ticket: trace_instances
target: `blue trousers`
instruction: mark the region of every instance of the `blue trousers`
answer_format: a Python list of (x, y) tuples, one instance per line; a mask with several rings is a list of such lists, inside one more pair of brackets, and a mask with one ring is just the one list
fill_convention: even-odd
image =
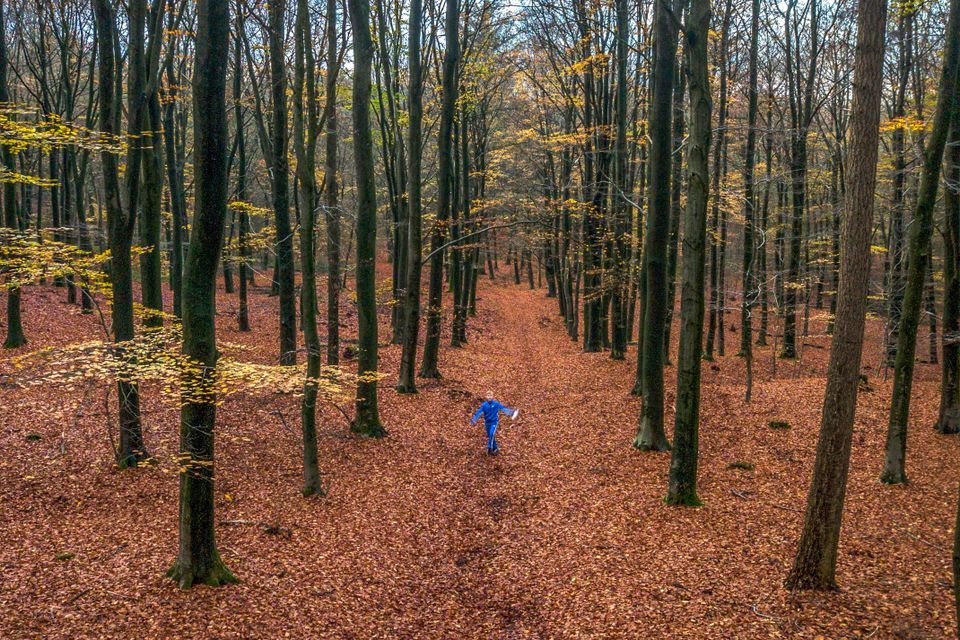
[(495, 433), (498, 426), (498, 422), (494, 422), (494, 423), (486, 425), (486, 430), (488, 438), (488, 451), (498, 451), (498, 446), (495, 437)]

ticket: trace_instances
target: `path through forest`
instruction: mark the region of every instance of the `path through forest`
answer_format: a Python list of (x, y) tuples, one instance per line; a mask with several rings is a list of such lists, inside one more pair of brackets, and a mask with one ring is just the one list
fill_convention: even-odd
[[(383, 351), (382, 415), (391, 436), (379, 442), (352, 437), (337, 410), (323, 412), (320, 455), (331, 493), (320, 500), (299, 497), (298, 407), (295, 398), (230, 398), (218, 413), (217, 493), (218, 539), (225, 560), (243, 581), (237, 586), (181, 592), (164, 575), (176, 550), (176, 408), (149, 389), (145, 396), (146, 439), (161, 463), (146, 470), (119, 472), (111, 462), (98, 398), (79, 419), (67, 403), (57, 424), (43, 389), (3, 391), (21, 412), (0, 416), (0, 445), (19, 454), (0, 461), (0, 545), (0, 629), (4, 637), (89, 637), (122, 635), (135, 628), (145, 637), (205, 635), (216, 638), (572, 638), (949, 637), (952, 629), (949, 556), (958, 444), (927, 429), (936, 410), (936, 367), (920, 366), (911, 445), (911, 485), (893, 488), (878, 485), (889, 386), (868, 368), (872, 387), (860, 400), (837, 594), (789, 595), (781, 586), (795, 546), (815, 441), (828, 337), (811, 335), (802, 363), (780, 363), (772, 380), (768, 348), (759, 350), (754, 403), (742, 404), (742, 362), (733, 356), (705, 366), (700, 509), (674, 508), (662, 503), (670, 457), (631, 449), (639, 401), (626, 393), (634, 374), (633, 349), (625, 362), (612, 362), (607, 353), (585, 354), (566, 336), (554, 301), (527, 287), (483, 281), (466, 348), (443, 350), (441, 381), (422, 381), (417, 396), (399, 396), (392, 390), (399, 353), (394, 345)], [(275, 299), (258, 290), (252, 302), (253, 333), (235, 332), (229, 297), (220, 295), (220, 339), (246, 345), (251, 355), (268, 363), (276, 350)], [(500, 457), (486, 456), (484, 430), (467, 422), (487, 389), (523, 412), (515, 425), (503, 422)], [(77, 340), (38, 327), (63, 320), (57, 291), (38, 290), (25, 297), (28, 332), (52, 340)], [(76, 324), (95, 336), (94, 319), (77, 315)], [(62, 455), (57, 453), (63, 423), (71, 425)], [(790, 430), (769, 429), (769, 420), (789, 420)], [(667, 406), (672, 405), (673, 379), (668, 380)]]

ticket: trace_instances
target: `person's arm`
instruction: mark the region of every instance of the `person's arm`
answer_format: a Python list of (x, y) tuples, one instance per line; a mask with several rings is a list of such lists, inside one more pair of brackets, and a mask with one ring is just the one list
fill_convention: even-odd
[(513, 417), (516, 412), (516, 410), (512, 408), (507, 407), (499, 403), (498, 404), (498, 411), (503, 413), (511, 417)]
[(482, 404), (477, 410), (471, 419), (470, 423), (474, 425), (482, 414), (483, 409)]

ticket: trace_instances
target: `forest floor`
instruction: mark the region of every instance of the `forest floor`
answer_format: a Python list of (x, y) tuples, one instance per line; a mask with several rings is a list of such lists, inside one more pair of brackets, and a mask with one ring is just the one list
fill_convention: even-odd
[[(320, 461), (331, 491), (326, 498), (300, 497), (299, 407), (295, 398), (230, 397), (217, 413), (217, 535), (222, 556), (241, 581), (238, 585), (181, 591), (165, 575), (177, 548), (177, 408), (151, 388), (144, 389), (145, 437), (158, 465), (120, 472), (112, 462), (103, 389), (82, 401), (57, 389), (19, 388), (7, 353), (0, 364), (0, 610), (0, 638), (176, 637), (211, 638), (955, 638), (950, 554), (960, 456), (957, 439), (939, 436), (930, 428), (937, 410), (938, 367), (918, 366), (906, 487), (885, 487), (879, 481), (890, 389), (878, 370), (880, 325), (872, 320), (864, 357), (870, 386), (860, 397), (839, 564), (839, 592), (791, 594), (781, 587), (796, 548), (817, 437), (829, 337), (810, 335), (799, 361), (773, 363), (771, 346), (757, 350), (754, 401), (743, 403), (743, 361), (732, 354), (704, 366), (700, 486), (702, 508), (679, 508), (663, 504), (670, 456), (631, 449), (639, 401), (627, 393), (634, 375), (633, 348), (626, 361), (612, 362), (607, 354), (585, 354), (566, 336), (553, 299), (505, 281), (481, 283), (478, 318), (470, 319), (469, 346), (441, 352), (442, 381), (421, 381), (418, 396), (394, 393), (399, 347), (383, 349), (381, 410), (390, 437), (377, 441), (353, 437), (339, 411), (327, 406), (321, 416)], [(98, 337), (96, 319), (62, 303), (63, 290), (35, 286), (23, 294), (28, 349)], [(252, 301), (253, 333), (235, 331), (235, 296), (219, 295), (221, 340), (249, 345), (251, 358), (267, 363), (276, 359), (276, 300), (257, 287)], [(501, 428), (501, 456), (486, 456), (483, 429), (467, 422), (487, 388), (522, 414)], [(671, 426), (675, 368), (668, 368), (668, 422)], [(345, 332), (352, 337), (356, 313), (345, 298)], [(740, 335), (728, 332), (728, 354), (736, 353)], [(771, 429), (776, 420), (789, 422), (790, 429)]]

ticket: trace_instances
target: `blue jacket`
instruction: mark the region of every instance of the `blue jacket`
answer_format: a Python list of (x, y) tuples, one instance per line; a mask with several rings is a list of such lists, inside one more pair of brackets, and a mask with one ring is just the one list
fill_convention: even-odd
[(498, 424), (499, 418), (499, 414), (502, 412), (508, 415), (513, 415), (515, 410), (505, 406), (495, 400), (483, 402), (472, 418), (470, 423), (474, 425), (482, 414), (486, 425), (490, 426)]

